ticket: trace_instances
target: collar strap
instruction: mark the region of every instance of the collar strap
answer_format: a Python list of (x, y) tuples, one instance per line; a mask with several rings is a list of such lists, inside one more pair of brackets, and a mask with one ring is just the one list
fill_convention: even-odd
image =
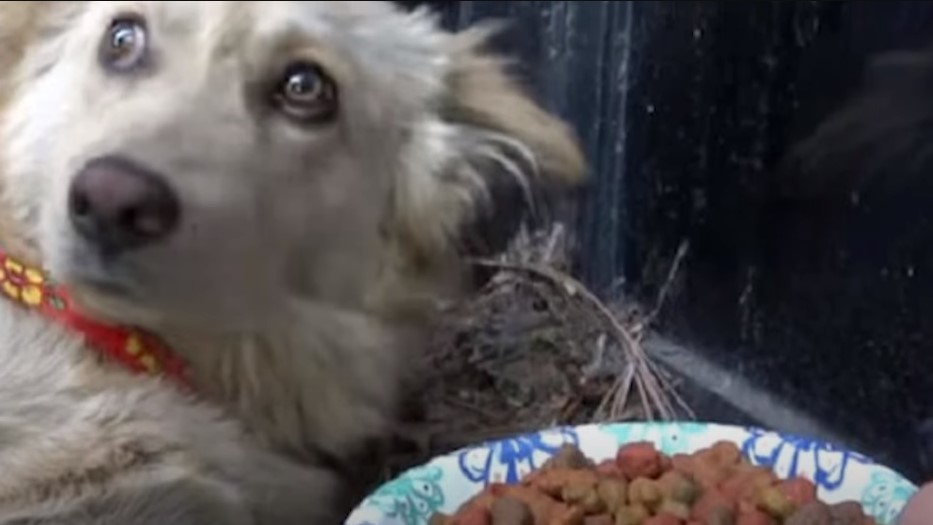
[(45, 317), (82, 335), (87, 345), (97, 351), (101, 356), (119, 364), (135, 373), (165, 376), (189, 390), (190, 384), (186, 363), (175, 354), (159, 339), (154, 335), (136, 328), (110, 325), (95, 320), (80, 313), (64, 287), (57, 285), (41, 270), (29, 266), (0, 251), (0, 294), (26, 308), (37, 312)]

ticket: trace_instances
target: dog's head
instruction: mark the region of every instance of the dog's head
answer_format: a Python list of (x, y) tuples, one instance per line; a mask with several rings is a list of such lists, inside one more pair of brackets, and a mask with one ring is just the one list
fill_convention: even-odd
[(14, 31), (25, 52), (17, 62), (2, 111), (4, 237), (22, 239), (56, 278), (72, 286), (83, 300), (105, 314), (137, 322), (191, 319), (243, 327), (292, 294), (361, 308), (367, 297), (386, 303), (393, 294), (430, 292), (456, 278), (460, 244), (467, 229), (489, 205), (490, 188), (507, 179), (524, 188), (580, 180), (585, 169), (576, 142), (564, 124), (541, 109), (508, 78), (501, 62), (483, 51), (484, 32), (446, 33), (424, 12), (405, 13), (388, 2), (117, 2), (39, 2), (38, 23)]

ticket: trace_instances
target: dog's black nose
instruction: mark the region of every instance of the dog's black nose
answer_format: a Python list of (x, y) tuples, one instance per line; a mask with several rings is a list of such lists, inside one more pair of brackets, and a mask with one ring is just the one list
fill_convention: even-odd
[(160, 175), (144, 168), (125, 158), (113, 156), (96, 158), (87, 163), (72, 181), (69, 193), (69, 214), (75, 229), (86, 239), (110, 254), (143, 246), (165, 238), (171, 234), (179, 222), (180, 208), (176, 195)]

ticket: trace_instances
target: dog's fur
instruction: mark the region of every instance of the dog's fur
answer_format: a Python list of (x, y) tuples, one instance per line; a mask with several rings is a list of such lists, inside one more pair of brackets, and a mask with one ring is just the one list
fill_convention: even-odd
[[(335, 475), (321, 459), (348, 466), (368, 441), (388, 433), (403, 379), (438, 299), (455, 297), (465, 290), (463, 238), (494, 202), (490, 189), (508, 180), (521, 187), (579, 182), (585, 169), (574, 137), (560, 121), (546, 113), (507, 76), (502, 62), (484, 51), (485, 30), (448, 34), (426, 12), (406, 12), (385, 2), (79, 2), (0, 2), (0, 247), (47, 270), (72, 290), (84, 310), (106, 320), (144, 326), (161, 336), (192, 365), (198, 396), (187, 397), (165, 383), (100, 363), (76, 336), (4, 300), (0, 307), (0, 523), (177, 523), (335, 523)], [(182, 227), (166, 241), (105, 262), (87, 248), (66, 219), (66, 191), (78, 168), (90, 158), (111, 154), (125, 156), (163, 175), (182, 199)], [(334, 77), (341, 97), (338, 118), (326, 128), (298, 129), (269, 109), (259, 89), (295, 57), (313, 58)], [(140, 14), (148, 25), (153, 56), (144, 73), (131, 78), (111, 76), (98, 65), (96, 49), (113, 16), (129, 11)]]

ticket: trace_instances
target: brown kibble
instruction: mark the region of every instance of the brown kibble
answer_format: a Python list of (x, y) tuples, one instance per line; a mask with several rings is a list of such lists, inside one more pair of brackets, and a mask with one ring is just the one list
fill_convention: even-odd
[(676, 517), (669, 514), (664, 513), (649, 518), (643, 522), (643, 525), (682, 525), (684, 521)]
[[(716, 489), (710, 489), (701, 494), (691, 509), (691, 517), (702, 522), (731, 525), (734, 522), (736, 506), (734, 502), (729, 500), (720, 492)], [(715, 517), (715, 522), (709, 521)]]
[(648, 442), (635, 442), (623, 446), (617, 451), (616, 460), (618, 466), (621, 471), (628, 479), (633, 480), (640, 477), (657, 478), (661, 473), (661, 455), (652, 443)]
[(735, 512), (729, 508), (723, 507), (714, 507), (709, 510), (702, 522), (706, 525), (735, 525)]
[(710, 457), (716, 461), (719, 465), (726, 466), (733, 466), (738, 464), (742, 459), (741, 451), (735, 443), (726, 441), (720, 441), (716, 443), (709, 449)]
[(477, 499), (485, 494), (488, 494), (496, 497), (501, 496), (512, 490), (512, 486), (506, 483), (498, 482), (494, 482), (489, 484), (486, 488), (486, 490), (477, 495), (474, 499)]
[[(569, 511), (573, 508), (566, 504), (559, 502), (538, 490), (531, 487), (520, 485), (503, 485), (496, 490), (496, 497), (509, 497), (517, 499), (527, 505), (533, 516), (535, 524), (546, 523), (561, 519), (573, 521), (573, 514)], [(582, 510), (578, 509), (580, 516), (579, 521), (574, 525), (582, 525)]]
[(616, 513), (615, 525), (640, 525), (650, 517), (650, 511), (644, 506), (640, 504), (632, 504), (620, 508)]
[(600, 498), (604, 503), (607, 509), (613, 513), (628, 502), (628, 485), (623, 479), (604, 479), (599, 481), (597, 488), (597, 492)]
[(588, 516), (584, 518), (584, 525), (614, 525), (614, 517), (610, 514), (598, 514), (600, 515)]
[(777, 482), (777, 478), (773, 472), (763, 467), (749, 466), (743, 466), (735, 471), (732, 476), (720, 483), (719, 488), (727, 498), (734, 500), (754, 500), (757, 494), (762, 490), (773, 485)]
[(784, 493), (776, 487), (769, 487), (759, 492), (758, 501), (758, 507), (773, 517), (780, 519), (785, 519), (793, 513), (796, 507)]
[(681, 520), (686, 520), (690, 518), (691, 510), (688, 504), (683, 502), (670, 499), (665, 499), (660, 505), (657, 510), (657, 514), (668, 514), (676, 517)]
[(804, 505), (791, 514), (785, 521), (785, 525), (833, 525), (836, 523), (833, 519), (829, 506), (819, 501), (815, 501)]
[(662, 492), (656, 481), (645, 478), (638, 478), (629, 483), (628, 498), (629, 502), (635, 504), (641, 504), (651, 509), (655, 508), (659, 504), (663, 498)]
[(734, 525), (776, 525), (774, 519), (765, 513), (756, 509), (751, 509), (745, 512), (740, 512)]
[(462, 512), (468, 507), (477, 506), (481, 507), (485, 509), (489, 509), (493, 501), (499, 497), (502, 493), (498, 490), (500, 485), (505, 488), (508, 485), (492, 483), (484, 490), (462, 504), (454, 514), (455, 517)]
[(489, 511), (492, 525), (534, 525), (534, 517), (528, 505), (521, 501), (513, 497), (502, 497), (495, 500), (491, 505)]
[(659, 478), (658, 483), (664, 496), (680, 502), (691, 504), (695, 501), (699, 493), (699, 486), (689, 477), (685, 474), (677, 471), (667, 471)]
[(778, 483), (777, 488), (787, 499), (797, 507), (802, 506), (817, 500), (817, 488), (813, 482), (801, 477), (796, 477)]
[(428, 521), (428, 525), (449, 525), (453, 523), (453, 517), (447, 514), (436, 512), (430, 516)]
[(859, 503), (853, 501), (849, 501), (829, 506), (829, 512), (834, 520), (832, 525), (863, 525), (870, 522), (868, 517), (866, 516), (862, 507)]
[(708, 488), (717, 487), (731, 475), (733, 467), (724, 466), (719, 464), (716, 459), (709, 454), (694, 457), (691, 467), (693, 467), (689, 473), (696, 483), (697, 483), (703, 488)]
[(453, 518), (451, 522), (455, 525), (491, 525), (490, 515), (486, 508), (479, 505), (472, 505), (460, 510)]
[(564, 488), (568, 486), (593, 487), (597, 484), (599, 478), (594, 470), (583, 470), (573, 469), (553, 468), (548, 470), (534, 472), (527, 477), (523, 483), (539, 490), (553, 497), (561, 497)]
[(554, 455), (550, 458), (542, 465), (541, 469), (549, 469), (553, 468), (562, 469), (584, 469), (593, 467), (593, 463), (577, 446), (570, 444), (564, 444), (556, 451)]
[(612, 459), (608, 459), (603, 461), (596, 466), (596, 470), (599, 475), (607, 477), (620, 478), (624, 479), (624, 476), (618, 466), (614, 458)]
[(687, 474), (692, 474), (694, 467), (694, 457), (686, 454), (676, 454), (670, 457), (672, 468), (675, 470)]
[(583, 510), (585, 514), (598, 514), (606, 511), (606, 506), (597, 491), (597, 487), (593, 485), (581, 485), (572, 484), (565, 485), (561, 493), (561, 499), (568, 504), (579, 506)]
[(551, 520), (542, 522), (548, 525), (584, 525), (585, 515), (582, 509), (578, 507), (567, 507), (565, 506), (563, 510), (555, 515)]
[(758, 507), (756, 502), (750, 501), (747, 499), (739, 499), (736, 505), (736, 510), (737, 514), (747, 513), (751, 513), (755, 511), (761, 511)]

